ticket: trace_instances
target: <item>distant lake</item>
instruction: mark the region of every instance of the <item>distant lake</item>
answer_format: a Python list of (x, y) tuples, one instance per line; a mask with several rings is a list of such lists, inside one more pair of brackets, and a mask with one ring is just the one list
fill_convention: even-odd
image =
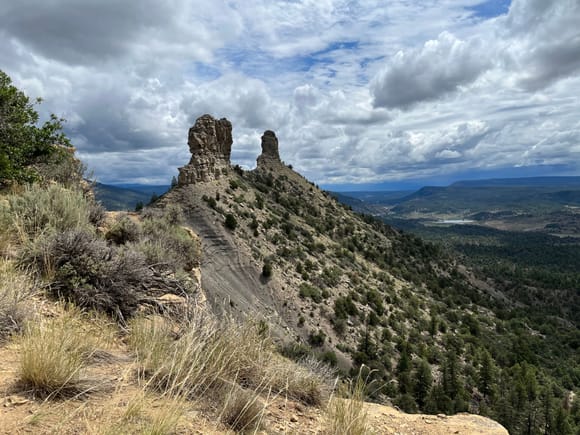
[(442, 220), (439, 220), (434, 223), (441, 224), (468, 224), (476, 222), (474, 220), (464, 219), (446, 219)]

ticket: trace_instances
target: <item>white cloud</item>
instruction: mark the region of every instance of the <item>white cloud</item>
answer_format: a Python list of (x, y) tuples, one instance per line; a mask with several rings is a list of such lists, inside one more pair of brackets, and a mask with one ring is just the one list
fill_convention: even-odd
[(229, 118), (234, 124), (233, 162), (252, 168), (259, 153), (259, 139), (265, 128), (277, 131), (282, 158), (315, 182), (371, 182), (511, 166), (564, 164), (576, 171), (580, 158), (578, 124), (580, 85), (580, 2), (576, 1), (513, 0), (508, 15), (476, 18), (470, 8), (483, 0), (392, 0), (387, 3), (377, 0), (299, 0), (276, 2), (253, 0), (170, 0), (165, 2), (96, 0), (24, 0), (0, 3), (0, 65), (31, 97), (43, 96), (42, 114), (53, 112), (68, 118), (67, 129), (80, 153), (102, 181), (169, 181), (176, 169), (188, 160), (187, 131), (197, 116), (206, 113)]
[(489, 54), (490, 49), (480, 38), (474, 38), (468, 41), (459, 40), (452, 34), (448, 32), (442, 32), (436, 40), (428, 40), (420, 50), (415, 49), (407, 52), (400, 51), (392, 58), (387, 67), (376, 76), (371, 85), (371, 90), (374, 100), (374, 105), (378, 107), (397, 108), (407, 108), (416, 103), (428, 100), (433, 100), (456, 90), (462, 85), (471, 83), (484, 71), (491, 66), (490, 58), (482, 53)]

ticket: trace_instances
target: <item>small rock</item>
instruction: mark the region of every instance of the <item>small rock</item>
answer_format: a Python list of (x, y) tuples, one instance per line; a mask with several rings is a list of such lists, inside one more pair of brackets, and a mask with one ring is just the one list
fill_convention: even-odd
[(29, 400), (25, 398), (17, 396), (8, 396), (4, 401), (4, 407), (10, 407), (17, 406), (25, 404), (29, 402)]
[(296, 423), (294, 422), (298, 422), (298, 419), (296, 415), (292, 415), (290, 419), (290, 421)]
[(442, 419), (446, 419), (448, 417), (444, 414), (437, 414), (437, 417)]

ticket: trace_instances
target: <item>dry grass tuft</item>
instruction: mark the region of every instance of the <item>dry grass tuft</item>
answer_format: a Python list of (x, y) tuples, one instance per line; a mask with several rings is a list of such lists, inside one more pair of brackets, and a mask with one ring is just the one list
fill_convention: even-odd
[(184, 412), (184, 405), (182, 400), (176, 399), (169, 401), (165, 401), (162, 406), (156, 408), (149, 417), (148, 421), (141, 425), (139, 433), (147, 435), (166, 435), (175, 433), (175, 429), (180, 419)]
[(172, 336), (172, 327), (170, 321), (164, 317), (156, 316), (150, 317), (136, 317), (130, 320), (129, 325), (129, 329), (128, 344), (135, 354), (140, 366), (140, 374), (147, 376), (151, 376), (161, 368), (166, 360), (171, 350), (172, 344), (175, 340)]
[(264, 406), (257, 397), (263, 393), (291, 397), (309, 405), (323, 405), (331, 391), (330, 383), (331, 373), (321, 365), (310, 362), (299, 365), (278, 355), (271, 341), (259, 324), (248, 322), (240, 325), (232, 321), (218, 322), (207, 315), (197, 312), (186, 326), (179, 327), (170, 320), (159, 317), (137, 317), (130, 322), (128, 343), (135, 353), (144, 386), (169, 397), (188, 399), (202, 397), (222, 410), (218, 419), (234, 430), (256, 430), (261, 421)]
[(355, 380), (350, 380), (338, 393), (343, 397), (332, 397), (327, 408), (327, 428), (326, 433), (329, 435), (364, 435), (369, 433), (367, 421), (367, 413), (365, 407), (366, 387), (367, 383), (360, 373)]
[(111, 330), (97, 320), (89, 324), (79, 310), (69, 306), (62, 314), (52, 318), (44, 319), (36, 319), (27, 323), (19, 342), (20, 346), (20, 356), (19, 379), (22, 386), (42, 395), (59, 396), (79, 393), (86, 389), (91, 389), (82, 377), (83, 370), (96, 351), (98, 346), (105, 346), (110, 339)]
[(172, 339), (172, 325), (160, 319), (137, 318), (130, 323), (131, 338), (128, 340), (139, 361), (141, 372), (149, 377), (149, 384), (165, 392), (186, 396), (196, 396), (217, 392), (224, 383), (236, 380), (245, 385), (261, 384), (263, 376), (262, 368), (270, 354), (270, 343), (264, 338), (259, 336), (251, 324), (239, 325), (232, 322), (218, 323), (207, 315), (199, 314), (188, 326), (184, 334), (177, 339)]
[(266, 406), (260, 402), (258, 392), (247, 390), (234, 386), (227, 395), (224, 400), (223, 408), (220, 415), (220, 421), (228, 427), (237, 432), (254, 432), (259, 430), (262, 425), (262, 420)]
[(19, 331), (27, 317), (29, 317), (30, 313), (26, 306), (26, 300), (32, 296), (35, 290), (35, 286), (31, 278), (25, 273), (15, 270), (11, 262), (0, 259), (0, 340), (15, 332)]
[(328, 366), (313, 358), (304, 359), (298, 363), (292, 361), (278, 355), (273, 355), (265, 369), (268, 373), (268, 377), (273, 390), (284, 394), (293, 399), (310, 406), (321, 406), (328, 400), (332, 391), (332, 384), (336, 375), (335, 371)]

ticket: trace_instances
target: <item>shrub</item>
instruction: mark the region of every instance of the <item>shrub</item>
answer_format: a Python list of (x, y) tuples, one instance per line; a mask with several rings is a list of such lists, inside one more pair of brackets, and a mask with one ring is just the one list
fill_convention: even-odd
[(162, 218), (153, 218), (146, 220), (143, 224), (143, 237), (137, 248), (141, 252), (145, 255), (145, 260), (148, 265), (156, 265), (157, 269), (189, 270), (198, 265), (201, 259), (201, 245), (198, 239), (194, 238), (187, 230), (175, 224), (170, 223), (172, 219)]
[(106, 215), (106, 211), (102, 204), (98, 202), (93, 201), (89, 201), (89, 223), (96, 227), (100, 226), (104, 223)]
[(56, 297), (71, 301), (81, 307), (92, 308), (113, 314), (130, 315), (135, 311), (151, 273), (146, 267), (142, 255), (130, 249), (109, 247), (104, 240), (98, 239), (95, 234), (82, 230), (66, 232), (42, 239), (35, 250), (26, 250), (21, 254), (20, 263), (25, 266), (32, 266), (37, 270), (42, 270), (49, 265), (53, 270), (52, 283), (49, 291)]
[(262, 276), (266, 278), (270, 278), (272, 275), (272, 265), (269, 261), (265, 261), (263, 265), (262, 272)]
[(313, 286), (306, 283), (301, 283), (299, 290), (299, 294), (301, 298), (308, 298), (312, 299), (316, 303), (320, 303), (323, 299), (322, 291), (318, 288)]
[(225, 226), (232, 231), (236, 229), (237, 225), (237, 221), (234, 215), (230, 213), (228, 213), (225, 218)]
[(27, 186), (22, 195), (13, 195), (9, 197), (11, 224), (22, 242), (32, 239), (44, 232), (62, 232), (70, 230), (90, 228), (90, 202), (81, 191), (68, 189), (58, 185), (51, 185), (46, 188), (37, 185)]
[(333, 351), (328, 351), (323, 353), (320, 357), (321, 361), (331, 366), (336, 366), (338, 363), (337, 354)]
[(324, 333), (320, 330), (316, 333), (311, 332), (309, 335), (308, 340), (311, 345), (316, 347), (320, 347), (324, 344), (326, 337)]
[(139, 239), (141, 230), (139, 225), (132, 220), (128, 216), (124, 216), (116, 222), (105, 234), (105, 239), (114, 243), (118, 245), (124, 244), (128, 242), (134, 242)]
[(164, 209), (164, 213), (163, 218), (169, 225), (174, 226), (182, 225), (185, 219), (185, 215), (181, 206), (177, 204), (170, 204)]
[(68, 188), (77, 187), (81, 185), (86, 168), (84, 164), (74, 156), (74, 149), (60, 146), (53, 146), (49, 155), (33, 166), (37, 174), (43, 182), (53, 181)]

